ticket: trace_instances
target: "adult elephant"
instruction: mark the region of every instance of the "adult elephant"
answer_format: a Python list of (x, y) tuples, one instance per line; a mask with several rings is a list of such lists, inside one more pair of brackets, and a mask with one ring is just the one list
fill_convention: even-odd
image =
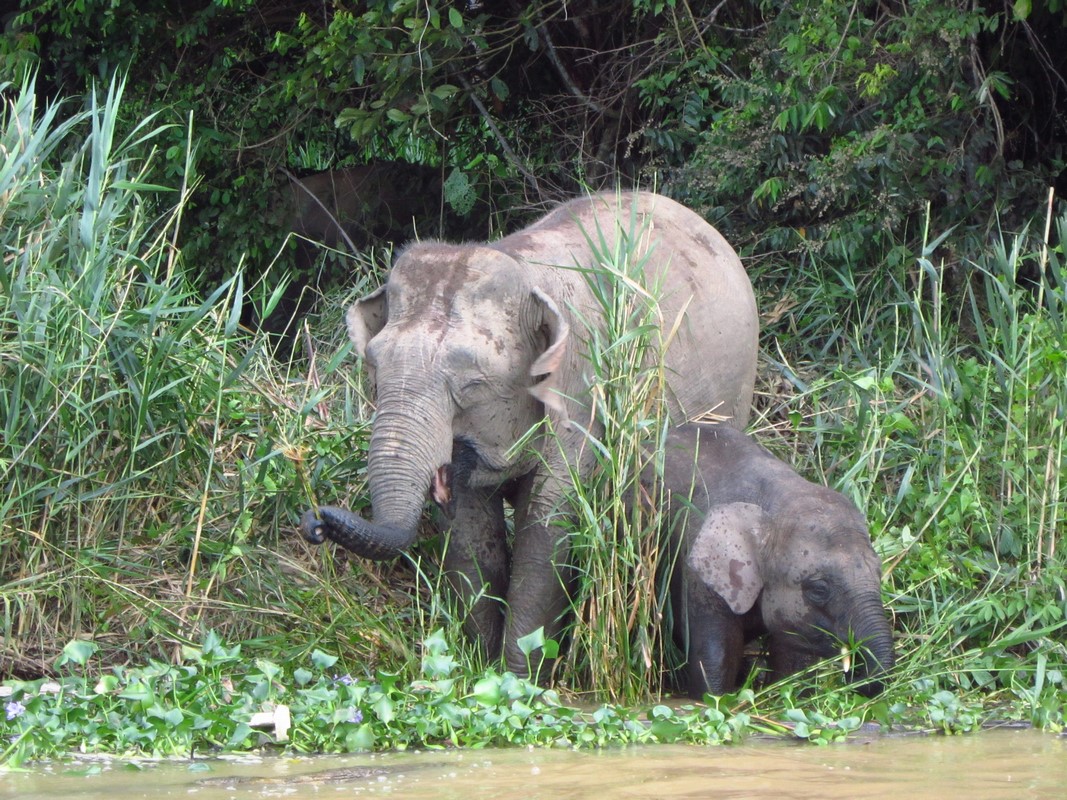
[(269, 333), (280, 335), (277, 341), (287, 349), (292, 343), (299, 320), (313, 308), (318, 293), (310, 290), (319, 284), (329, 283), (342, 264), (350, 264), (339, 253), (354, 255), (374, 244), (407, 241), (417, 233), (438, 235), (447, 216), (443, 215), (442, 180), (439, 168), (398, 162), (377, 161), (298, 177), (286, 171), (287, 182), (277, 193), (272, 206), (271, 217), (292, 240), (291, 265), (301, 279), (287, 285), (271, 315), (263, 319), (256, 318), (254, 308), (249, 304), (245, 321)]
[[(567, 513), (563, 497), (576, 474), (579, 480), (590, 471), (587, 434), (599, 428), (590, 410), (589, 328), (603, 330), (605, 311), (592, 287), (609, 275), (598, 266), (598, 254), (629, 246), (633, 263), (643, 264), (643, 284), (659, 293), (659, 333), (664, 337), (669, 413), (676, 421), (714, 411), (738, 429), (747, 423), (754, 382), (758, 327), (752, 286), (735, 252), (715, 229), (693, 212), (666, 197), (642, 192), (588, 196), (562, 205), (529, 227), (489, 245), (414, 244), (402, 252), (383, 287), (356, 302), (347, 313), (348, 333), (371, 376), (378, 399), (367, 462), (374, 523), (341, 509), (324, 507), (306, 514), (301, 527), (312, 542), (325, 536), (363, 556), (378, 559), (394, 557), (413, 543), (427, 490), (448, 491), (453, 524), (444, 567), (454, 588), (467, 603), (466, 631), (481, 638), (491, 656), (503, 651), (508, 669), (524, 676), (531, 671), (518, 639), (543, 627), (546, 637), (557, 636), (566, 604), (567, 537), (556, 516)], [(514, 534), (510, 555), (505, 528), (504, 501), (514, 508)], [(514, 446), (548, 415), (552, 432), (541, 427), (524, 448)]]

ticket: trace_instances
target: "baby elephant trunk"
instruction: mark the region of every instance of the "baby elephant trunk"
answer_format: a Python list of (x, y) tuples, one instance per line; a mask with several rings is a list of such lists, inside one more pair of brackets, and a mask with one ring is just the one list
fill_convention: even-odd
[(861, 606), (853, 616), (853, 622), (850, 628), (850, 640), (858, 645), (846, 666), (848, 680), (858, 692), (870, 698), (884, 691), (884, 680), (895, 664), (891, 630), (880, 601), (876, 600)]

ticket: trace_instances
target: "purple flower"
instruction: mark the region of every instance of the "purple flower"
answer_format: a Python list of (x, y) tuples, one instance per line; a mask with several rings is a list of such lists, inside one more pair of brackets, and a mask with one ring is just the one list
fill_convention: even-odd
[(358, 724), (363, 721), (363, 715), (360, 709), (354, 707), (351, 712), (347, 721), (350, 723)]
[(26, 710), (25, 706), (20, 702), (16, 701), (12, 701), (5, 704), (6, 718), (8, 721), (12, 720), (22, 715)]
[(348, 686), (352, 685), (356, 681), (350, 674), (346, 674), (342, 676), (334, 675), (334, 681), (342, 684)]

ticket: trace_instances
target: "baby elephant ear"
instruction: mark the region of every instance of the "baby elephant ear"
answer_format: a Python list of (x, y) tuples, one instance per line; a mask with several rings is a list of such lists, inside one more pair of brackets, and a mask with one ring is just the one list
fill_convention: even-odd
[(762, 509), (758, 506), (746, 503), (734, 503), (711, 507), (688, 551), (686, 563), (691, 579), (698, 580), (721, 597), (735, 614), (744, 614), (752, 608), (763, 586), (759, 564), (761, 546), (766, 532), (766, 523)]
[(365, 356), (367, 344), (385, 326), (387, 315), (387, 309), (385, 289), (385, 285), (353, 303), (346, 313), (346, 325), (349, 337), (353, 343), (356, 354), (361, 358)]
[(546, 408), (566, 416), (566, 410), (560, 393), (561, 387), (559, 371), (565, 357), (570, 329), (567, 321), (552, 298), (536, 287), (532, 291), (532, 299), (541, 309), (541, 325), (547, 333), (547, 347), (531, 365), (530, 376), (538, 381), (528, 390), (534, 397), (544, 404)]

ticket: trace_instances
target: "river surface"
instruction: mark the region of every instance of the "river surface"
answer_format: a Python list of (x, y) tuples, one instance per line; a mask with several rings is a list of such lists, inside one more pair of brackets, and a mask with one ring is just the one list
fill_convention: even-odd
[(1067, 738), (1025, 730), (995, 730), (963, 736), (853, 736), (848, 742), (820, 747), (805, 743), (759, 742), (717, 747), (666, 745), (595, 751), (505, 749), (419, 752), (298, 758), (275, 757), (131, 762), (98, 759), (40, 765), (26, 772), (0, 772), (0, 797), (24, 800), (124, 800), (136, 798), (190, 798), (197, 800), (260, 798), (341, 798), (353, 796), (477, 800), (484, 798), (521, 798), (563, 800), (582, 798), (779, 798), (846, 800), (887, 798), (954, 800), (1067, 798)]

